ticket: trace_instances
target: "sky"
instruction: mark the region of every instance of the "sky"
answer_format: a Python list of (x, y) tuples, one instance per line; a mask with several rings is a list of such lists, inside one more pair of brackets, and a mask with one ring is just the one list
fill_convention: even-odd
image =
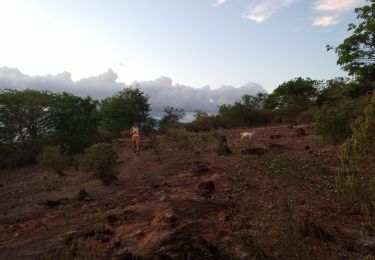
[(0, 0), (0, 66), (17, 69), (29, 77), (52, 75), (59, 75), (65, 71), (72, 81), (77, 81), (106, 73), (110, 69), (116, 76), (115, 81), (130, 84), (134, 82), (152, 81), (165, 77), (171, 79), (174, 85), (182, 85), (194, 88), (210, 87), (215, 90), (223, 86), (241, 87), (246, 84), (261, 85), (268, 93), (284, 82), (299, 76), (315, 79), (328, 79), (346, 75), (336, 63), (337, 57), (335, 53), (326, 51), (326, 44), (338, 45), (348, 36), (347, 25), (355, 20), (354, 8), (363, 5), (364, 0), (104, 0)]

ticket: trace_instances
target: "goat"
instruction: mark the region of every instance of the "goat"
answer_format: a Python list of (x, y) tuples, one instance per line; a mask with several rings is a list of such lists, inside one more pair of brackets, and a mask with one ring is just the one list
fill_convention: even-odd
[(242, 132), (241, 135), (241, 141), (245, 138), (249, 138), (250, 142), (252, 137), (255, 133), (255, 131), (251, 131), (253, 132)]

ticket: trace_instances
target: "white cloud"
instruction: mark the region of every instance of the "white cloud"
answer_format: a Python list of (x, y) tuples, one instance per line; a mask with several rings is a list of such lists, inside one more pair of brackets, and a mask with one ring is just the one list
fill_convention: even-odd
[[(254, 95), (259, 92), (267, 92), (260, 85), (251, 82), (238, 88), (231, 86), (223, 86), (216, 89), (212, 89), (208, 86), (201, 88), (196, 88), (180, 84), (173, 84), (171, 78), (167, 77), (161, 77), (155, 80), (147, 81), (135, 82), (130, 86), (139, 86), (146, 94), (150, 96), (150, 103), (153, 111), (163, 111), (163, 107), (168, 106), (183, 108), (188, 112), (193, 112), (196, 110), (201, 110), (212, 113), (216, 113), (218, 105), (229, 104), (240, 99), (242, 95), (247, 94)], [(95, 99), (102, 99), (106, 97), (111, 96), (118, 91), (128, 87), (125, 83), (117, 82), (118, 75), (110, 69), (104, 73), (79, 80), (80, 81), (73, 81), (69, 72), (66, 72), (55, 75), (37, 76), (31, 76), (24, 74), (17, 69), (5, 67), (0, 67), (0, 89), (4, 89), (8, 88), (22, 90), (27, 88), (41, 90), (47, 90), (55, 92), (61, 92), (65, 91), (80, 96), (90, 96)]]
[(331, 15), (333, 16), (324, 16), (316, 17), (312, 18), (312, 22), (314, 26), (318, 26), (325, 27), (334, 25), (338, 23), (338, 17), (335, 15)]
[(214, 6), (217, 6), (222, 5), (228, 1), (226, 0), (215, 0), (215, 2)]
[(339, 22), (339, 18), (344, 12), (351, 11), (356, 7), (360, 6), (365, 0), (315, 0), (313, 6), (313, 10), (321, 14), (316, 17), (312, 18), (312, 23), (314, 26), (327, 27), (337, 24)]
[(352, 10), (364, 1), (360, 0), (316, 0), (314, 4), (314, 10), (315, 10), (319, 12), (330, 12), (339, 13), (348, 11)]
[(277, 11), (282, 8), (287, 6), (297, 1), (295, 0), (261, 0), (254, 4), (250, 5), (246, 13), (245, 14), (245, 18), (249, 20), (254, 21), (258, 23), (264, 22), (266, 20), (271, 16)]

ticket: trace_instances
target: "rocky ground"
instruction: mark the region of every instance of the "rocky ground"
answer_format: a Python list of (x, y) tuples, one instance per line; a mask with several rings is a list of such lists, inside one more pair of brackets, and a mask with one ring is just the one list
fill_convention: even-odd
[[(0, 259), (207, 259), (284, 259), (288, 258), (305, 259), (361, 259), (374, 256), (375, 248), (372, 217), (364, 211), (362, 205), (349, 202), (338, 197), (334, 188), (334, 171), (338, 164), (335, 147), (327, 145), (307, 126), (290, 127), (281, 125), (248, 129), (221, 130), (220, 135), (225, 135), (232, 154), (220, 156), (215, 152), (216, 142), (211, 133), (197, 133), (180, 136), (161, 137), (144, 141), (139, 155), (133, 155), (129, 138), (115, 140), (113, 146), (119, 157), (119, 164), (113, 169), (118, 179), (111, 186), (105, 186), (86, 172), (69, 169), (64, 178), (36, 166), (0, 172)], [(251, 141), (240, 142), (240, 132), (256, 130)]]

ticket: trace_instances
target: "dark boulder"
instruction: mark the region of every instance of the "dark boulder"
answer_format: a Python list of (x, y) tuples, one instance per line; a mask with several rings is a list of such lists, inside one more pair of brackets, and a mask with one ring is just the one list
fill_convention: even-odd
[(212, 193), (215, 188), (215, 185), (213, 181), (209, 181), (207, 182), (203, 182), (199, 185), (197, 193), (201, 196), (208, 196)]
[(296, 130), (297, 136), (302, 136), (306, 135), (306, 132), (304, 128), (297, 128)]
[(261, 155), (265, 154), (269, 152), (269, 150), (265, 148), (258, 147), (256, 148), (250, 148), (241, 150), (241, 154), (244, 155)]

